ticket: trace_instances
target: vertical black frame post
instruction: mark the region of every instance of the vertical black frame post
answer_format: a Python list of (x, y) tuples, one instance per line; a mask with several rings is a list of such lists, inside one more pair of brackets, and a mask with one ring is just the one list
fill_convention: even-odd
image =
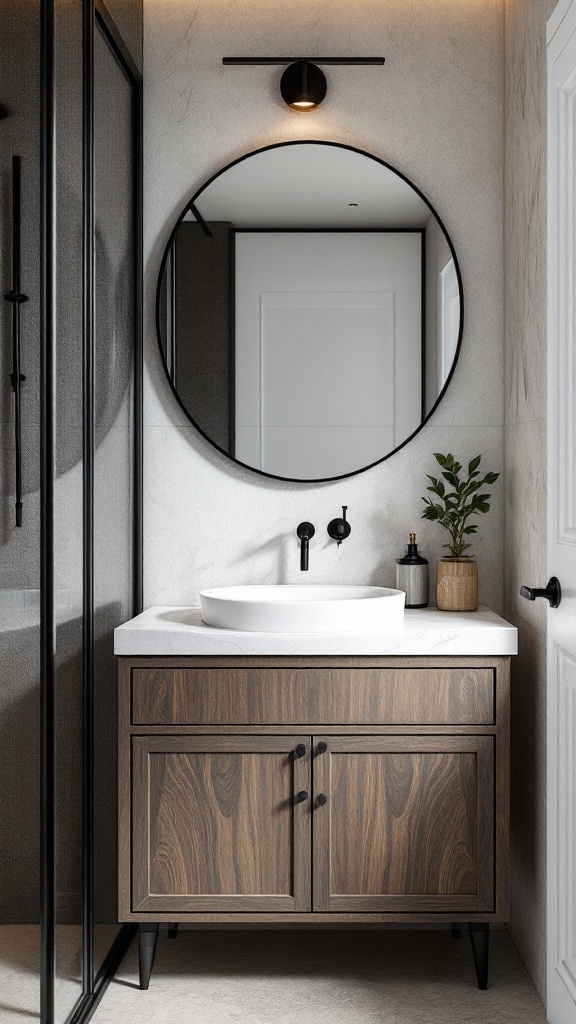
[(55, 312), (56, 215), (55, 186), (54, 25), (54, 0), (42, 0), (40, 11), (40, 399), (40, 502), (41, 506), (40, 541), (40, 928), (41, 944), (40, 967), (40, 1024), (54, 1024), (55, 964), (55, 717), (54, 712), (55, 640), (54, 591), (54, 437), (55, 431), (54, 408), (55, 341), (56, 335)]
[(130, 58), (128, 64), (124, 59), (124, 65), (132, 86), (132, 138), (134, 157), (134, 331), (133, 376), (133, 408), (132, 433), (133, 442), (132, 465), (133, 486), (132, 501), (132, 542), (133, 546), (132, 569), (133, 588), (132, 603), (132, 614), (137, 616), (143, 609), (143, 393), (143, 218), (144, 210), (143, 187), (143, 79), (138, 69)]
[(92, 995), (94, 982), (93, 950), (93, 735), (94, 660), (93, 656), (94, 612), (94, 419), (95, 307), (95, 227), (94, 204), (94, 13), (92, 0), (82, 0), (82, 176), (83, 182), (82, 227), (82, 368), (83, 537), (82, 696), (82, 763), (83, 785), (82, 816), (82, 921), (83, 925), (82, 966), (83, 994)]

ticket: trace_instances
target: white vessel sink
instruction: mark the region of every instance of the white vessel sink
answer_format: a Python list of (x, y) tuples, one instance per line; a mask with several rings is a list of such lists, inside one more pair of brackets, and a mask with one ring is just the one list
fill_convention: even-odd
[(346, 632), (379, 633), (400, 630), (403, 624), (405, 595), (403, 591), (373, 586), (292, 585), (255, 585), (207, 589), (200, 594), (202, 620), (209, 625), (228, 629), (272, 633), (307, 633)]

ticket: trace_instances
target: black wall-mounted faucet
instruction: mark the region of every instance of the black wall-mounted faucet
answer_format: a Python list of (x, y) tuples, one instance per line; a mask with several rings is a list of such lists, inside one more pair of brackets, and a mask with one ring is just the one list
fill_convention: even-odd
[(348, 506), (342, 506), (342, 518), (338, 518), (331, 521), (327, 527), (327, 531), (330, 537), (337, 541), (338, 546), (351, 534), (351, 526), (346, 518), (346, 514)]
[(301, 542), (301, 554), (300, 567), (301, 571), (308, 571), (309, 565), (309, 540), (315, 535), (315, 527), (310, 522), (301, 522), (297, 528), (297, 535)]

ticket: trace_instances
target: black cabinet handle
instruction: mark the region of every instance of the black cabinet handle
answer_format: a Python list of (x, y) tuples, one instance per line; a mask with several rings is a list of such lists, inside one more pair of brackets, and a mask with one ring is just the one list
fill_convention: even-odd
[(319, 806), (323, 806), (327, 803), (328, 799), (326, 795), (324, 794), (319, 794), (317, 798), (317, 803)]
[(328, 748), (328, 746), (326, 742), (322, 741), (317, 744), (317, 752), (318, 754), (322, 754), (326, 752)]
[(520, 595), (530, 601), (534, 601), (538, 598), (544, 598), (548, 600), (551, 608), (558, 608), (561, 601), (561, 587), (558, 578), (553, 575), (548, 582), (546, 588), (534, 588), (522, 586), (520, 590)]
[(297, 799), (299, 802), (303, 802), (307, 800), (308, 798), (308, 792), (306, 791), (301, 791), (297, 793)]
[(4, 299), (12, 305), (12, 368), (10, 379), (14, 395), (15, 476), (15, 527), (22, 527), (22, 443), (21, 420), (21, 385), (25, 378), (20, 369), (20, 306), (28, 300), (28, 296), (21, 292), (21, 162), (19, 156), (13, 155), (12, 160), (12, 286), (10, 291), (4, 294)]
[(301, 758), (305, 756), (306, 752), (306, 748), (305, 744), (301, 743), (296, 746), (295, 750), (295, 754), (297, 758)]

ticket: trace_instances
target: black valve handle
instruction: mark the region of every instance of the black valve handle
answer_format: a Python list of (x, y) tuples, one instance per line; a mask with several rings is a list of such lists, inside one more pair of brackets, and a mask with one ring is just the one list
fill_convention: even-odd
[(317, 744), (317, 752), (318, 754), (322, 754), (326, 752), (328, 748), (328, 746), (326, 742), (322, 741)]
[(308, 798), (308, 792), (306, 791), (301, 791), (297, 793), (297, 799), (299, 802), (303, 802), (307, 800)]
[(328, 797), (324, 794), (319, 794), (317, 798), (317, 803), (319, 806), (323, 806), (327, 803)]
[(558, 608), (561, 601), (561, 587), (558, 578), (553, 575), (548, 582), (546, 588), (533, 588), (522, 585), (520, 591), (520, 595), (530, 601), (534, 601), (538, 598), (544, 598), (548, 600), (551, 608)]
[(295, 754), (297, 758), (301, 758), (305, 756), (306, 752), (306, 747), (304, 743), (299, 743), (295, 749)]
[(351, 526), (346, 517), (346, 514), (348, 506), (342, 506), (342, 518), (338, 518), (331, 521), (330, 522), (327, 529), (329, 535), (332, 539), (336, 540), (338, 545), (351, 534)]

